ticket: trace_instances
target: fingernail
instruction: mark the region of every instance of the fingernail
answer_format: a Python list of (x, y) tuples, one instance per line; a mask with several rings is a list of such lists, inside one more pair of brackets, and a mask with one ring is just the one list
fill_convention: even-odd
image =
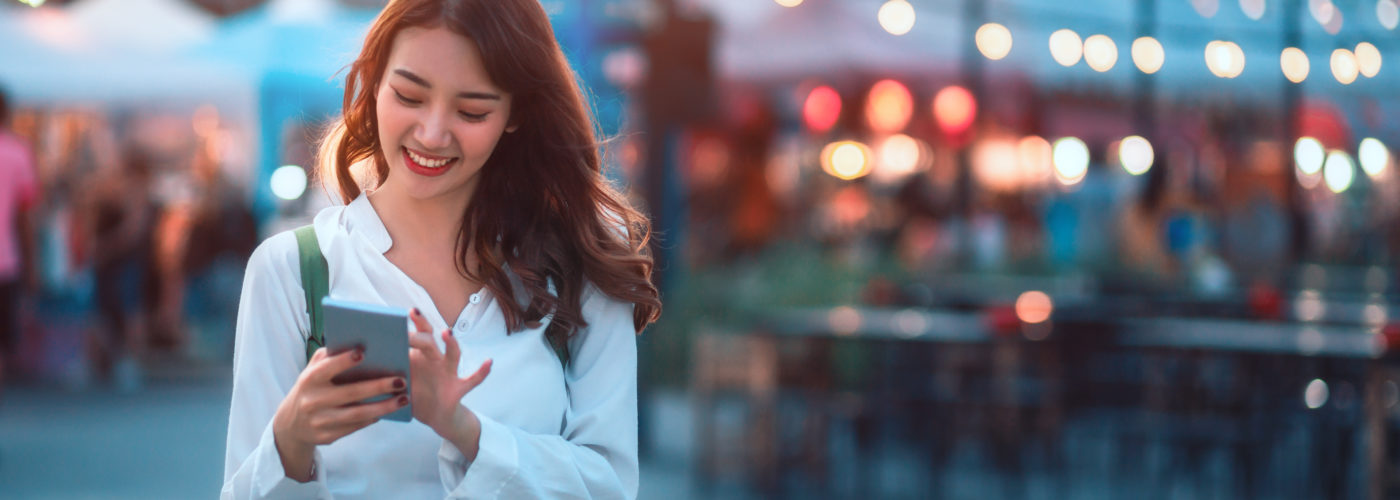
[(408, 397), (406, 396), (403, 396), (399, 397), (398, 402), (399, 406), (404, 406), (408, 404)]
[(362, 360), (363, 356), (363, 352), (359, 349), (357, 349), (353, 352), (352, 356), (352, 360), (357, 362)]
[(419, 309), (415, 307), (415, 308), (412, 309), (412, 314), (415, 315), (421, 316), (421, 313)]
[(405, 384), (405, 381), (401, 378), (399, 378), (394, 380), (393, 385), (395, 389), (400, 389), (404, 388)]

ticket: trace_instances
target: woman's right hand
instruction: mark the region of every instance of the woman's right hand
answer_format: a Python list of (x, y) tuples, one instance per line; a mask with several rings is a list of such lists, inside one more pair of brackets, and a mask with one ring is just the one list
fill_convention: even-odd
[[(340, 385), (332, 384), (332, 378), (363, 361), (363, 353), (357, 349), (330, 355), (324, 347), (315, 352), (293, 387), (278, 407), (273, 419), (274, 440), (287, 476), (293, 479), (304, 482), (311, 480), (312, 464), (315, 446), (331, 443), (349, 434), (376, 422), (382, 417), (408, 404), (408, 395), (403, 392), (406, 385), (404, 377), (385, 377)], [(384, 393), (398, 396), (364, 405), (358, 402)]]

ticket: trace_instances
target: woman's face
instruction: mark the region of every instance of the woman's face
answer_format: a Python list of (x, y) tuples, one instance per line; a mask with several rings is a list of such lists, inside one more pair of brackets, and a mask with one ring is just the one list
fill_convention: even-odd
[(442, 28), (411, 28), (403, 29), (396, 37), (382, 79), (378, 85), (376, 107), (380, 144), (390, 172), (381, 189), (400, 193), (422, 200), (446, 196), (468, 198), (475, 189), (479, 172), (503, 133), (515, 129), (509, 125), (511, 96), (494, 86), (485, 69), (478, 48), (472, 40)]

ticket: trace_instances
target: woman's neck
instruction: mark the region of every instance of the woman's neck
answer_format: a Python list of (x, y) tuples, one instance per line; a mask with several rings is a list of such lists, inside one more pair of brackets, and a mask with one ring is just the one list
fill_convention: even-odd
[(420, 199), (409, 196), (389, 185), (384, 185), (367, 195), (389, 234), (394, 246), (401, 250), (438, 252), (455, 248), (466, 207), (470, 200), (470, 193), (463, 196), (441, 196), (428, 199)]

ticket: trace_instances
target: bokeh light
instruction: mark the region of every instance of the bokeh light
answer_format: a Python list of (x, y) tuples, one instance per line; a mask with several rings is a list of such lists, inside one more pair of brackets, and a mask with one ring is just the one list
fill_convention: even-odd
[(889, 0), (880, 7), (877, 17), (880, 25), (889, 33), (898, 36), (903, 35), (911, 31), (915, 23), (915, 8), (905, 0)]
[(1283, 50), (1280, 57), (1280, 63), (1283, 74), (1290, 82), (1299, 83), (1305, 81), (1310, 71), (1310, 63), (1306, 54), (1301, 49), (1294, 47), (1288, 47)]
[(785, 7), (795, 7), (803, 3), (804, 0), (774, 0), (779, 5)]
[(1004, 139), (986, 139), (978, 142), (971, 151), (972, 171), (978, 184), (993, 191), (1012, 191), (1020, 187), (1022, 179), (1019, 154), (1016, 141)]
[(304, 193), (308, 184), (307, 172), (299, 165), (284, 165), (273, 172), (270, 178), (270, 186), (274, 195), (285, 200), (294, 200), (300, 198)]
[(1393, 30), (1400, 22), (1400, 7), (1392, 0), (1378, 0), (1376, 8), (1376, 15), (1379, 22), (1382, 26), (1389, 30)]
[(1154, 161), (1154, 153), (1151, 143), (1146, 139), (1137, 135), (1124, 138), (1120, 143), (1118, 148), (1120, 161), (1125, 170), (1133, 175), (1140, 175), (1149, 171)]
[(1219, 0), (1191, 0), (1191, 4), (1192, 6), (1198, 14), (1205, 18), (1211, 18), (1218, 13), (1219, 7)]
[(1331, 191), (1339, 194), (1346, 191), (1353, 183), (1355, 170), (1354, 163), (1349, 155), (1343, 151), (1335, 150), (1328, 153), (1324, 168), (1324, 176), (1326, 184)]
[(1240, 0), (1239, 4), (1242, 11), (1246, 16), (1252, 20), (1258, 20), (1262, 18), (1266, 9), (1266, 4), (1265, 0)]
[(824, 132), (831, 129), (838, 121), (841, 111), (842, 104), (840, 95), (831, 87), (822, 85), (815, 88), (808, 93), (803, 105), (803, 119), (808, 128), (815, 132)]
[(1330, 62), (1331, 70), (1337, 81), (1345, 85), (1353, 82), (1357, 79), (1359, 72), (1359, 68), (1355, 56), (1350, 50), (1344, 49), (1337, 49), (1332, 52)]
[(1354, 54), (1356, 60), (1359, 73), (1363, 76), (1370, 78), (1377, 75), (1382, 65), (1382, 56), (1379, 50), (1372, 44), (1368, 42), (1361, 42), (1355, 47)]
[(1058, 64), (1068, 67), (1077, 64), (1082, 57), (1084, 47), (1083, 42), (1077, 33), (1068, 29), (1060, 29), (1051, 34), (1049, 40), (1049, 47), (1052, 57)]
[(1131, 48), (1131, 55), (1135, 65), (1141, 71), (1148, 74), (1152, 74), (1158, 71), (1163, 66), (1165, 58), (1164, 50), (1161, 44), (1155, 38), (1149, 37), (1140, 37), (1133, 42)]
[(1083, 141), (1075, 137), (1065, 137), (1055, 141), (1053, 145), (1053, 162), (1056, 179), (1063, 185), (1069, 186), (1077, 184), (1086, 176), (1090, 158), (1087, 146)]
[(1053, 312), (1053, 301), (1045, 292), (1031, 290), (1022, 293), (1018, 298), (1014, 307), (1018, 318), (1025, 323), (1036, 324), (1041, 323), (1049, 319)]
[(926, 155), (927, 146), (917, 139), (903, 134), (895, 134), (883, 140), (877, 148), (877, 162), (871, 176), (877, 181), (888, 184), (896, 182), (905, 178), (919, 170)]
[(1329, 397), (1329, 392), (1327, 384), (1322, 379), (1313, 379), (1306, 387), (1304, 397), (1304, 402), (1309, 409), (1317, 409), (1325, 405)]
[(868, 146), (856, 141), (839, 141), (828, 144), (821, 153), (821, 164), (824, 171), (833, 176), (845, 180), (850, 180), (862, 177), (870, 173), (872, 166), (872, 154)]
[(872, 86), (867, 99), (866, 116), (867, 122), (874, 131), (884, 133), (891, 133), (900, 131), (907, 125), (912, 115), (914, 106), (912, 96), (908, 88), (896, 80), (886, 79), (878, 82)]
[(1378, 139), (1367, 137), (1361, 141), (1358, 150), (1358, 158), (1362, 168), (1372, 179), (1381, 176), (1388, 165), (1390, 160), (1390, 155), (1387, 147)]
[(988, 23), (983, 25), (976, 31), (975, 38), (976, 45), (981, 54), (991, 60), (1000, 60), (1008, 55), (1013, 45), (1013, 36), (1005, 26), (995, 23)]
[(1211, 73), (1218, 77), (1225, 78), (1234, 78), (1242, 74), (1245, 66), (1245, 57), (1241, 48), (1236, 43), (1225, 41), (1217, 40), (1207, 43), (1204, 55), (1207, 66)]
[(966, 130), (975, 121), (977, 110), (977, 104), (971, 92), (962, 86), (950, 86), (942, 89), (936, 94), (933, 103), (933, 111), (935, 119), (941, 130), (948, 134), (956, 135)]
[(1302, 137), (1295, 142), (1294, 155), (1295, 163), (1300, 171), (1305, 174), (1312, 175), (1318, 173), (1322, 168), (1326, 153), (1320, 141), (1311, 137)]
[(1084, 43), (1084, 60), (1094, 70), (1100, 72), (1109, 71), (1116, 63), (1118, 55), (1116, 44), (1106, 35), (1099, 34), (1088, 37)]
[(1023, 183), (1030, 185), (1038, 185), (1049, 180), (1053, 175), (1053, 149), (1049, 141), (1039, 136), (1030, 135), (1021, 139), (1018, 144), (1018, 153), (1022, 175)]

